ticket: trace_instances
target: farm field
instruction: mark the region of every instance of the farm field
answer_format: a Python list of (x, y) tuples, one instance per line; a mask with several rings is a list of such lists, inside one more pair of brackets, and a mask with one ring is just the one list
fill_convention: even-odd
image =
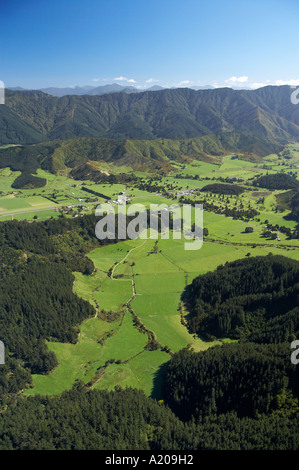
[[(92, 303), (98, 310), (121, 312), (121, 317), (111, 323), (97, 317), (83, 322), (77, 345), (49, 343), (49, 347), (57, 356), (60, 365), (48, 376), (34, 376), (34, 387), (25, 393), (58, 393), (65, 388), (70, 388), (76, 379), (80, 378), (94, 388), (102, 388), (113, 389), (116, 385), (141, 388), (149, 395), (158, 397), (156, 384), (160, 381), (159, 375), (169, 358), (168, 350), (175, 352), (188, 345), (199, 351), (222, 343), (205, 341), (190, 334), (181, 322), (180, 301), (185, 285), (191, 282), (194, 277), (215, 269), (221, 264), (249, 256), (263, 256), (269, 254), (280, 254), (299, 260), (299, 249), (283, 248), (269, 244), (252, 248), (239, 244), (204, 241), (202, 248), (197, 251), (184, 250), (184, 240), (170, 240), (131, 240), (95, 249), (88, 255), (95, 265), (94, 273), (88, 276), (75, 272), (74, 290), (77, 294)], [(147, 350), (147, 334), (138, 330), (128, 309), (128, 305), (144, 327), (146, 332), (151, 332), (163, 349)], [(240, 221), (230, 221), (230, 230), (240, 231)], [(212, 227), (212, 221), (207, 214), (208, 226)], [(214, 214), (214, 219), (221, 216)]]
[(16, 198), (14, 195), (0, 198), (0, 211), (10, 211), (26, 209), (39, 209), (40, 207), (44, 208), (46, 206), (55, 207), (55, 203), (46, 199), (41, 196), (29, 196), (25, 198), (17, 197)]
[[(151, 203), (160, 203), (158, 196), (133, 184), (123, 184), (97, 183), (90, 181), (83, 181), (75, 180), (69, 177), (67, 171), (63, 171), (59, 174), (52, 174), (40, 169), (36, 170), (36, 176), (46, 179), (47, 184), (42, 188), (15, 189), (11, 186), (20, 173), (3, 167), (0, 171), (0, 216), (4, 217), (13, 215), (17, 218), (23, 219), (23, 213), (28, 212), (28, 219), (33, 218), (31, 210), (47, 209), (64, 206), (85, 204), (91, 202), (106, 201), (102, 198), (86, 192), (81, 188), (85, 187), (109, 198), (116, 199), (120, 193), (124, 192), (136, 202), (144, 203), (146, 198)], [(158, 177), (155, 182), (155, 174), (137, 171), (134, 175), (146, 181), (148, 177), (158, 185), (164, 186), (166, 192), (171, 194), (173, 198), (179, 197), (178, 190), (199, 190), (204, 186), (227, 178), (234, 179), (240, 184), (244, 183), (258, 175), (280, 171), (291, 171), (298, 174), (299, 153), (297, 145), (290, 145), (292, 156), (288, 160), (276, 155), (267, 156), (260, 162), (252, 162), (237, 158), (233, 155), (223, 156), (221, 163), (211, 163), (195, 160), (185, 164), (174, 162), (174, 169), (166, 176)], [(258, 209), (263, 217), (273, 220), (273, 223), (285, 214), (276, 214), (273, 210), (275, 206), (275, 198), (273, 193), (264, 198), (264, 203), (260, 204), (259, 197), (253, 194), (257, 192), (253, 187), (251, 192), (232, 198), (231, 204), (237, 202)], [(105, 164), (104, 171), (118, 173), (132, 171), (129, 167), (118, 167), (111, 164)], [(217, 200), (216, 195), (208, 195), (209, 200)], [(48, 211), (48, 217), (52, 217), (54, 212)], [(45, 219), (46, 215), (41, 220)]]
[[(124, 192), (134, 204), (141, 204), (148, 208), (153, 204), (177, 204), (184, 201), (180, 192), (188, 190), (187, 201), (196, 202), (204, 197), (203, 227), (207, 229), (202, 248), (198, 250), (184, 250), (185, 239), (144, 239), (128, 240), (94, 249), (87, 256), (94, 262), (95, 270), (90, 276), (75, 272), (74, 292), (92, 304), (96, 310), (96, 316), (84, 321), (80, 326), (80, 333), (76, 344), (49, 342), (48, 347), (57, 357), (59, 365), (48, 375), (33, 375), (34, 387), (25, 391), (26, 395), (45, 394), (58, 394), (71, 387), (78, 378), (91, 388), (112, 390), (115, 386), (142, 388), (148, 396), (159, 398), (163, 369), (173, 353), (189, 345), (197, 352), (231, 340), (227, 338), (213, 342), (199, 338), (189, 332), (184, 323), (185, 311), (180, 299), (184, 288), (197, 276), (216, 269), (219, 265), (250, 256), (264, 256), (268, 254), (279, 254), (299, 260), (299, 241), (288, 237), (278, 229), (279, 240), (264, 236), (267, 224), (283, 226), (292, 230), (296, 229), (296, 222), (285, 218), (289, 212), (287, 205), (277, 210), (277, 197), (286, 191), (271, 191), (251, 186), (251, 179), (259, 175), (281, 171), (297, 171), (299, 160), (299, 147), (292, 147), (292, 158), (287, 161), (273, 155), (258, 163), (237, 159), (230, 155), (223, 157), (220, 165), (198, 161), (182, 164), (176, 163), (176, 169), (169, 176), (156, 177), (149, 175), (152, 183), (165, 188), (162, 192), (148, 191), (133, 185), (117, 184), (101, 184), (89, 181), (76, 181), (63, 174), (55, 175), (39, 170), (36, 175), (47, 179), (47, 186), (39, 189), (14, 190), (11, 186), (18, 174), (7, 168), (0, 170), (1, 195), (0, 200), (0, 221), (9, 220), (13, 218), (32, 220), (37, 217), (41, 220), (62, 215), (55, 207), (84, 204), (87, 209), (82, 213), (91, 213), (100, 197), (83, 191), (83, 186), (114, 201)], [(219, 182), (229, 185), (229, 180), (245, 186), (246, 191), (238, 195), (225, 195), (198, 191), (206, 185)], [(224, 208), (244, 210), (254, 209), (259, 214), (250, 218), (242, 217), (228, 217), (220, 213)], [(139, 172), (138, 176), (147, 182), (148, 174)], [(108, 321), (107, 312), (115, 314), (115, 318)], [(76, 213), (75, 207), (72, 213), (63, 216), (73, 217)], [(205, 209), (206, 203), (215, 207), (210, 210)], [(249, 233), (245, 231), (249, 227), (253, 230)]]
[[(98, 338), (101, 337), (111, 330), (111, 325), (105, 322), (98, 321), (94, 319), (88, 319), (81, 324), (79, 338), (76, 344), (70, 344), (54, 342), (48, 342), (49, 349), (55, 353), (59, 361), (59, 365), (50, 375), (33, 375), (34, 383), (34, 388), (26, 390), (25, 394), (30, 395), (38, 393), (45, 394), (58, 394), (67, 389), (71, 388), (76, 379), (80, 379), (86, 382), (94, 376), (97, 368), (100, 364), (99, 358), (101, 350), (101, 346), (98, 342)], [(118, 327), (115, 324), (113, 328)]]

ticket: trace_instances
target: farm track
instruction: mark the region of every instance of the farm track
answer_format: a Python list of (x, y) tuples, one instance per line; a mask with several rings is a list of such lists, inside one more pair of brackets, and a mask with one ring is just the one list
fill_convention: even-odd
[[(126, 282), (130, 281), (132, 284), (132, 295), (128, 301), (122, 306), (127, 309), (129, 309), (131, 301), (135, 298), (136, 294), (136, 289), (134, 279), (134, 272), (133, 275), (133, 279), (120, 279), (114, 277), (114, 272), (117, 267), (124, 262), (131, 253), (135, 250), (142, 247), (148, 240), (146, 238), (139, 246), (135, 247), (128, 251), (124, 258), (122, 258), (119, 262), (115, 264), (110, 268), (111, 270), (110, 278), (114, 281), (126, 281)], [(131, 371), (138, 383), (140, 383), (139, 379), (135, 373), (129, 365), (130, 361), (144, 352), (144, 348), (142, 350), (135, 354), (131, 357), (125, 360), (124, 363), (128, 364)], [(113, 333), (114, 336), (121, 328), (126, 314), (131, 313), (126, 310), (123, 314), (119, 325)], [(156, 334), (152, 331), (147, 328), (143, 325), (149, 339), (151, 335), (156, 340)], [(104, 374), (103, 370), (96, 379), (93, 386), (101, 380)], [(100, 358), (102, 357), (103, 349), (101, 351)], [(108, 366), (104, 366), (105, 370)]]
[(141, 244), (136, 247), (135, 247), (128, 251), (125, 257), (112, 267), (110, 278), (114, 281), (131, 282), (132, 286), (132, 295), (128, 301), (126, 303), (127, 307), (135, 297), (137, 295), (136, 292), (136, 288), (134, 278), (134, 273), (132, 273), (132, 275), (133, 279), (119, 279), (114, 277), (114, 272), (117, 266), (118, 266), (123, 263), (126, 259), (131, 253), (133, 251), (143, 246), (147, 240), (146, 238)]
[[(142, 242), (144, 243), (142, 243), (136, 247), (135, 247), (128, 251), (125, 257), (112, 267), (111, 276), (110, 276), (112, 280), (120, 280), (113, 277), (114, 273), (115, 270), (117, 266), (118, 266), (125, 261), (128, 256), (129, 256), (131, 252), (144, 245), (147, 240), (147, 239)], [(127, 279), (120, 279), (123, 281), (130, 281)]]

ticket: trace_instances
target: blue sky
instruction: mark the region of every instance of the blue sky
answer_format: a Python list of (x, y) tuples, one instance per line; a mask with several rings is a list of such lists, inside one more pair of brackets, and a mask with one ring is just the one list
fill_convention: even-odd
[(193, 0), (72, 0), (0, 0), (0, 79), (8, 86), (20, 86), (27, 88), (57, 87), (92, 85), (97, 86), (112, 83), (142, 87), (157, 85), (170, 87), (200, 85), (256, 87), (268, 84), (286, 84), (299, 85), (299, 63), (298, 58), (299, 30), (298, 26), (299, 0), (213, 0), (207, 1)]

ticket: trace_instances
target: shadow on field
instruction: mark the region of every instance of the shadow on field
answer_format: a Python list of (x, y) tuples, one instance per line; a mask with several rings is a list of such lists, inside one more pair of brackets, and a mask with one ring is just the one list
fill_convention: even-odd
[(168, 364), (168, 362), (165, 363), (161, 365), (160, 365), (154, 376), (153, 387), (151, 395), (151, 398), (158, 400), (163, 399), (163, 393), (164, 377), (167, 370)]

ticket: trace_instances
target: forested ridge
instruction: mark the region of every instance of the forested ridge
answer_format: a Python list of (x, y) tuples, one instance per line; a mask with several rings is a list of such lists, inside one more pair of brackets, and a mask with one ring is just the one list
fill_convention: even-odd
[(0, 305), (0, 324), (1, 338), (6, 348), (6, 364), (0, 368), (1, 379), (0, 384), (0, 397), (5, 401), (6, 396), (23, 388), (31, 382), (31, 373), (47, 373), (57, 365), (56, 356), (46, 348), (45, 340), (68, 342), (76, 342), (80, 324), (86, 318), (94, 314), (94, 309), (89, 303), (76, 296), (73, 292), (73, 270), (91, 273), (93, 269), (92, 263), (84, 254), (94, 243), (89, 232), (94, 220), (88, 217), (77, 222), (62, 219), (52, 220), (43, 223), (9, 222), (0, 224), (0, 238), (1, 242), (0, 255), (0, 286), (1, 290)]
[(42, 141), (80, 137), (106, 137), (116, 139), (153, 139), (157, 138), (182, 139), (212, 134), (222, 136), (234, 132), (237, 136), (239, 148), (250, 149), (251, 153), (262, 154), (278, 148), (287, 141), (298, 136), (298, 110), (290, 100), (291, 90), (289, 86), (268, 86), (254, 91), (238, 90), (223, 88), (196, 91), (188, 88), (167, 89), (154, 92), (147, 91), (135, 94), (116, 93), (99, 96), (65, 96), (58, 98), (39, 91), (15, 91), (7, 90), (5, 103), (0, 117), (1, 129), (0, 142), (4, 144), (11, 143), (37, 143)]
[[(298, 426), (298, 403), (299, 391), (298, 368), (291, 361), (291, 342), (299, 336), (299, 262), (280, 256), (269, 255), (234, 261), (218, 267), (215, 271), (199, 276), (184, 290), (183, 299), (190, 311), (188, 319), (190, 330), (210, 339), (228, 337), (233, 338), (237, 341), (219, 346), (215, 346), (203, 352), (197, 353), (188, 347), (173, 355), (168, 365), (163, 389), (165, 401), (180, 419), (186, 422), (206, 422), (215, 416), (223, 418), (233, 415), (236, 427), (245, 422), (260, 426), (261, 435), (274, 416), (282, 424), (288, 422), (288, 426)], [(299, 438), (298, 431), (293, 428), (295, 441)]]
[[(190, 313), (188, 320), (189, 325), (194, 332), (211, 338), (228, 336), (237, 339), (247, 339), (261, 337), (267, 342), (287, 341), (291, 334), (297, 336), (299, 332), (298, 302), (299, 290), (299, 262), (280, 256), (269, 255), (265, 257), (255, 257), (221, 265), (214, 271), (197, 277), (186, 289), (183, 295), (184, 300), (188, 306)], [(266, 341), (266, 330), (268, 338)]]
[(145, 396), (142, 391), (130, 388), (123, 390), (119, 388), (111, 392), (93, 390), (86, 392), (82, 383), (78, 383), (70, 390), (57, 397), (38, 396), (19, 400), (0, 415), (0, 449), (39, 450), (175, 450), (187, 451), (192, 450), (298, 450), (298, 420), (294, 414), (274, 414), (268, 417), (262, 416), (258, 419), (245, 418), (241, 419), (233, 412), (219, 415), (215, 414), (185, 423), (181, 420), (165, 405)]
[(6, 364), (0, 367), (0, 449), (109, 449), (187, 450), (216, 449), (298, 449), (298, 368), (290, 360), (290, 341), (298, 336), (298, 262), (281, 257), (271, 256), (241, 260), (219, 267), (216, 271), (195, 279), (188, 291), (189, 299), (201, 299), (194, 310), (194, 319), (207, 308), (212, 319), (214, 310), (224, 305), (223, 315), (227, 322), (220, 325), (216, 321), (201, 323), (211, 335), (219, 334), (220, 326), (227, 329), (238, 341), (234, 343), (213, 347), (204, 352), (196, 353), (188, 347), (171, 356), (164, 373), (163, 399), (158, 402), (135, 389), (118, 387), (113, 391), (91, 390), (81, 382), (77, 382), (72, 389), (58, 396), (24, 397), (20, 391), (30, 385), (32, 372), (46, 373), (56, 366), (56, 357), (47, 349), (46, 340), (76, 342), (80, 322), (94, 313), (93, 307), (72, 293), (73, 269), (89, 274), (94, 268), (85, 253), (101, 243), (93, 234), (97, 219), (90, 215), (74, 219), (62, 218), (33, 223), (13, 221), (0, 224), (0, 285), (2, 294), (0, 300), (0, 324), (1, 338), (6, 346)]
[(257, 186), (262, 188), (266, 188), (270, 190), (283, 190), (294, 189), (299, 190), (299, 182), (296, 178), (296, 174), (292, 175), (283, 173), (276, 173), (274, 174), (269, 174), (263, 175), (257, 178), (252, 182), (253, 186)]
[(195, 353), (188, 349), (183, 350), (174, 355), (171, 360), (166, 375), (164, 390), (165, 399), (173, 411), (184, 421), (188, 421), (193, 418), (197, 419), (212, 415), (217, 415), (235, 412), (239, 418), (259, 418), (263, 415), (275, 414), (285, 403), (289, 404), (289, 416), (294, 412), (298, 412), (298, 399), (299, 387), (296, 366), (290, 362), (290, 343), (260, 345), (253, 343), (236, 343), (211, 348), (201, 353)]
[(242, 187), (237, 185), (232, 184), (212, 183), (214, 184), (209, 184), (200, 189), (200, 191), (205, 192), (210, 192), (216, 194), (234, 195), (238, 195), (242, 194), (245, 190), (246, 189)]

